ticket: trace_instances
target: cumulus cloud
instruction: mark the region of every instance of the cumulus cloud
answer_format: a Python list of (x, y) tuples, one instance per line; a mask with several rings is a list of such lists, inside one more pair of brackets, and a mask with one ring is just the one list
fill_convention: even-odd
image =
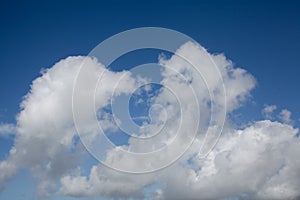
[[(286, 199), (295, 198), (299, 193), (297, 189), (299, 185), (299, 160), (295, 155), (299, 150), (299, 139), (294, 137), (298, 130), (290, 126), (276, 122), (266, 121), (260, 121), (242, 130), (233, 130), (223, 135), (217, 147), (212, 151), (207, 160), (203, 160), (193, 159), (191, 165), (176, 165), (173, 170), (177, 171), (176, 176), (172, 176), (172, 169), (165, 174), (166, 184), (163, 196), (167, 199), (181, 199), (185, 198), (190, 199), (219, 199), (231, 197), (236, 197), (250, 199)], [(180, 190), (180, 193), (173, 192)]]
[[(74, 137), (77, 135), (74, 126), (72, 114), (72, 93), (74, 78), (84, 60), (89, 67), (90, 75), (87, 79), (97, 78), (98, 74), (108, 69), (98, 63), (96, 59), (81, 57), (69, 57), (57, 63), (51, 68), (42, 72), (42, 76), (33, 81), (30, 92), (25, 97), (21, 105), (21, 112), (17, 115), (16, 134), (14, 144), (6, 161), (0, 161), (1, 171), (0, 187), (19, 170), (24, 168), (32, 171), (33, 175), (38, 180), (37, 189), (39, 195), (47, 195), (50, 190), (55, 188), (56, 184), (60, 177), (66, 173), (70, 173), (77, 169), (76, 158), (78, 144), (74, 143)], [(123, 72), (113, 74), (116, 76), (124, 76)], [(115, 76), (108, 79), (114, 81)], [(90, 87), (90, 91), (84, 90), (86, 92), (93, 92)], [(107, 76), (111, 76), (109, 72)], [(114, 88), (110, 87), (111, 91)]]
[(278, 108), (277, 107), (276, 105), (265, 105), (265, 106), (262, 111), (262, 115), (267, 119), (273, 119), (273, 115), (274, 111)]
[[(224, 198), (259, 199), (292, 199), (299, 196), (300, 159), (297, 153), (300, 149), (300, 142), (297, 136), (298, 130), (290, 125), (291, 113), (287, 110), (282, 110), (280, 117), (283, 123), (266, 120), (256, 122), (243, 129), (235, 129), (227, 122), (218, 144), (205, 159), (199, 159), (198, 153), (205, 136), (201, 127), (193, 144), (173, 165), (152, 173), (138, 174), (131, 174), (119, 172), (99, 164), (91, 167), (87, 176), (80, 166), (79, 158), (82, 152), (81, 143), (74, 140), (77, 136), (72, 113), (72, 98), (73, 84), (77, 73), (84, 62), (87, 67), (82, 77), (78, 95), (79, 106), (77, 109), (83, 113), (81, 122), (87, 127), (82, 135), (92, 141), (97, 136), (96, 127), (90, 124), (93, 117), (88, 111), (95, 107), (100, 111), (109, 104), (116, 80), (122, 80), (115, 95), (128, 94), (139, 85), (139, 81), (129, 72), (114, 72), (107, 69), (94, 58), (84, 57), (68, 57), (42, 73), (41, 77), (33, 81), (30, 92), (26, 95), (21, 105), (21, 111), (18, 115), (16, 125), (12, 125), (16, 134), (14, 144), (6, 160), (0, 161), (0, 188), (19, 170), (25, 168), (30, 170), (37, 181), (37, 190), (40, 195), (50, 195), (54, 193), (78, 197), (90, 197), (101, 196), (111, 198), (144, 198), (148, 195), (152, 199), (213, 199)], [(195, 121), (198, 117), (197, 106), (201, 111), (200, 126), (207, 126), (207, 131), (213, 134), (219, 123), (209, 123), (210, 104), (215, 104), (214, 116), (221, 118), (221, 110), (226, 109), (229, 113), (238, 108), (246, 101), (255, 85), (255, 79), (243, 69), (234, 67), (233, 63), (222, 54), (210, 55), (212, 60), (207, 59), (206, 51), (198, 44), (188, 42), (180, 47), (170, 59), (160, 58), (159, 63), (167, 67), (162, 73), (161, 83), (172, 89), (172, 92), (163, 87), (151, 103), (163, 105), (164, 109), (153, 109), (153, 121), (158, 123), (165, 120), (164, 111), (168, 117), (162, 130), (163, 134), (148, 141), (142, 142), (132, 137), (123, 147), (134, 152), (145, 152), (162, 147), (172, 142), (165, 152), (154, 157), (146, 156), (138, 157), (121, 155), (120, 147), (108, 149), (103, 161), (113, 166), (121, 166), (127, 170), (139, 168), (147, 169), (159, 163), (167, 162), (187, 144), (197, 126)], [(101, 84), (101, 89), (96, 90), (89, 84), (105, 71)], [(262, 112), (265, 117), (270, 119), (277, 106), (266, 106)], [(139, 133), (146, 135), (160, 126), (154, 122), (145, 129), (141, 128)], [(116, 124), (110, 122), (112, 118), (105, 114), (102, 123), (109, 129), (114, 129)], [(95, 105), (79, 97), (95, 95)], [(220, 77), (213, 73), (214, 66), (220, 71)], [(183, 79), (178, 78), (177, 72), (183, 75)], [(193, 94), (188, 87), (196, 88)], [(222, 90), (223, 86), (226, 90), (226, 97)], [(222, 104), (225, 96), (227, 104)], [(180, 108), (175, 98), (180, 100)], [(210, 95), (214, 97), (210, 103)], [(178, 124), (182, 125), (178, 132)], [(185, 120), (180, 122), (182, 115)], [(194, 95), (198, 101), (193, 101)], [(176, 98), (171, 93), (176, 93)]]
[(274, 113), (274, 112), (277, 108), (277, 106), (275, 105), (265, 105), (265, 106), (262, 111), (262, 115), (266, 118), (264, 119), (276, 119), (282, 122), (283, 123), (289, 124), (293, 121), (291, 117), (292, 114), (291, 111), (290, 111), (286, 109), (282, 109), (278, 115), (276, 116)]
[(280, 112), (279, 116), (280, 120), (284, 123), (287, 123), (288, 124), (292, 122), (291, 116), (292, 114), (289, 110), (285, 109), (284, 109)]

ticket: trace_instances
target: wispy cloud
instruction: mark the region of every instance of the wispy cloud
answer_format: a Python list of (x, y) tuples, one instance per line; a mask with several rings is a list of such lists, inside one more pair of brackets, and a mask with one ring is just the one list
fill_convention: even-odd
[(0, 124), (0, 137), (7, 137), (11, 135), (14, 135), (16, 132), (16, 128), (14, 124)]

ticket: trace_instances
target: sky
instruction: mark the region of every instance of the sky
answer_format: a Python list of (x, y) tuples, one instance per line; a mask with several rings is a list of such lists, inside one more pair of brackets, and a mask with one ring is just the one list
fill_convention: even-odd
[[(0, 199), (73, 199), (148, 198), (157, 198), (174, 199), (173, 191), (183, 191), (176, 197), (195, 198), (202, 194), (202, 198), (224, 199), (229, 198), (263, 198), (293, 199), (300, 195), (289, 185), (300, 186), (300, 182), (291, 178), (300, 176), (300, 161), (294, 157), (299, 149), (298, 129), (300, 122), (299, 94), (300, 52), (300, 15), (299, 11), (300, 5), (297, 1), (230, 1), (149, 1), (145, 2), (131, 1), (66, 1), (32, 2), (20, 1), (2, 2), (0, 8), (0, 19), (1, 25), (0, 40), (1, 44), (0, 55), (1, 96), (0, 101), (0, 188)], [(112, 36), (126, 30), (143, 27), (161, 27), (175, 30), (185, 34), (197, 41), (200, 46), (188, 43), (175, 51), (183, 56), (196, 55), (189, 59), (197, 66), (201, 66), (197, 57), (204, 59), (208, 56), (198, 49), (203, 46), (213, 58), (222, 73), (227, 91), (233, 91), (228, 98), (229, 110), (226, 123), (224, 138), (204, 163), (200, 163), (189, 156), (196, 152), (193, 148), (183, 159), (184, 165), (178, 164), (157, 174), (146, 174), (137, 181), (135, 177), (110, 171), (100, 166), (92, 156), (85, 152), (73, 133), (70, 116), (60, 111), (70, 103), (65, 102), (70, 96), (72, 79), (75, 73), (72, 66), (77, 69), (80, 64), (99, 43)], [(126, 79), (121, 90), (125, 95), (139, 84), (137, 79), (125, 73), (135, 65), (152, 62), (175, 67), (184, 62), (165, 51), (149, 50), (137, 51), (121, 57), (109, 66), (103, 66), (95, 61), (87, 59), (89, 69), (98, 72), (108, 67), (107, 80), (114, 80), (124, 74)], [(106, 134), (118, 145), (130, 145), (133, 150), (142, 151), (141, 146), (124, 135), (122, 131), (108, 128)], [(154, 87), (147, 91), (133, 93), (145, 100), (151, 96), (158, 96), (149, 103), (173, 101), (160, 87)], [(131, 98), (130, 107), (134, 121), (141, 126), (138, 116), (144, 116), (149, 107), (149, 104), (133, 104)], [(176, 91), (181, 91), (177, 84), (168, 78), (173, 74), (167, 70), (160, 77)], [(190, 177), (194, 172), (196, 178), (185, 180), (191, 187), (180, 187), (180, 181), (170, 175), (176, 170), (178, 177)], [(232, 171), (233, 182), (231, 187), (221, 187), (227, 171)], [(167, 128), (173, 128), (172, 121), (176, 122), (178, 114), (174, 108), (167, 111), (169, 115), (175, 117), (165, 123)], [(99, 115), (106, 113), (106, 117), (111, 116), (111, 109), (99, 103)], [(252, 176), (256, 177), (257, 183), (247, 182), (240, 184), (242, 180)], [(187, 132), (195, 125), (188, 120), (183, 123)], [(191, 94), (178, 94), (182, 101), (187, 102)], [(201, 98), (201, 86), (193, 85), (196, 89), (196, 97)], [(277, 195), (276, 189), (285, 184), (288, 189), (279, 189), (283, 196)], [(240, 164), (242, 156), (249, 157), (249, 163)], [(183, 114), (186, 119), (194, 118), (189, 115), (196, 114), (192, 111)], [(101, 174), (108, 177), (106, 181), (95, 179)], [(33, 152), (40, 152), (44, 144), (47, 152), (42, 155)], [(250, 165), (251, 160), (263, 159), (256, 165)], [(105, 91), (109, 93), (112, 89), (108, 81)], [(242, 177), (240, 171), (233, 169), (240, 169), (250, 175)], [(106, 95), (99, 90), (99, 102)], [(126, 166), (125, 160), (120, 159), (117, 164)], [(55, 81), (64, 83), (65, 87), (56, 86)], [(107, 121), (103, 120), (103, 125), (115, 127)], [(220, 196), (213, 194), (214, 189), (220, 190)], [(118, 152), (111, 150), (111, 156), (118, 156)], [(216, 174), (207, 178), (201, 173)], [(143, 144), (145, 149), (158, 143), (153, 144)], [(57, 163), (57, 168), (51, 168), (50, 163)], [(217, 172), (208, 170), (215, 167), (217, 171), (219, 166), (221, 170)], [(102, 161), (114, 165), (105, 157)], [(266, 163), (272, 163), (274, 167), (265, 167)], [(59, 150), (61, 154), (52, 149), (51, 145)], [(64, 160), (68, 160), (71, 164), (62, 164)], [(206, 184), (196, 182), (202, 178)], [(14, 146), (18, 153), (11, 153)], [(49, 147), (45, 144), (45, 140), (51, 143)], [(133, 163), (138, 162), (133, 158), (129, 157)], [(163, 51), (165, 59), (159, 57)], [(49, 89), (54, 93), (43, 93)], [(146, 122), (151, 122), (150, 118), (146, 116)], [(20, 150), (28, 152), (21, 155)], [(60, 142), (64, 146), (55, 146)], [(70, 185), (79, 186), (73, 189)], [(195, 105), (202, 108), (203, 104)], [(47, 79), (47, 74), (53, 78)], [(264, 181), (268, 176), (270, 181)], [(237, 69), (244, 69), (245, 73)], [(33, 140), (26, 140), (27, 136)]]

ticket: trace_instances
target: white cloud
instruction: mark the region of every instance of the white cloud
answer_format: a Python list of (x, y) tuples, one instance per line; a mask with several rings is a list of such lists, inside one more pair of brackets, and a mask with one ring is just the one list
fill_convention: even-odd
[(300, 140), (294, 136), (299, 131), (290, 126), (276, 122), (266, 121), (260, 121), (242, 130), (231, 130), (225, 133), (217, 147), (210, 153), (208, 158), (204, 160), (199, 160), (198, 157), (194, 157), (189, 162), (185, 159), (170, 167), (155, 173), (156, 174), (130, 175), (121, 173), (111, 170), (107, 170), (101, 165), (93, 167), (89, 176), (69, 176), (63, 177), (61, 181), (62, 185), (61, 193), (74, 196), (93, 196), (102, 195), (115, 198), (139, 196), (143, 188), (148, 185), (158, 182), (163, 182), (163, 187), (159, 193), (161, 198), (166, 199), (215, 199), (229, 197), (241, 197), (245, 195), (250, 199), (288, 199), (296, 197), (300, 194), (298, 190), (300, 183), (298, 178), (300, 174), (300, 159), (297, 154), (300, 150)]
[(278, 108), (277, 107), (276, 105), (265, 105), (265, 106), (262, 111), (262, 115), (267, 119), (273, 119), (273, 115), (274, 111)]
[[(89, 102), (80, 97), (93, 95), (96, 90), (96, 108), (102, 108), (108, 105), (115, 81), (125, 76), (116, 94), (129, 93), (138, 85), (129, 72), (121, 72), (117, 73), (109, 71), (94, 59), (83, 57), (70, 57), (63, 60), (44, 72), (42, 76), (33, 81), (30, 92), (26, 96), (21, 105), (22, 109), (17, 118), (16, 133), (16, 140), (7, 159), (0, 162), (0, 188), (21, 168), (29, 168), (38, 182), (37, 190), (40, 195), (46, 195), (51, 191), (57, 192), (63, 195), (88, 197), (101, 196), (112, 198), (144, 198), (146, 188), (158, 183), (162, 186), (152, 192), (152, 199), (211, 199), (233, 197), (242, 197), (252, 199), (284, 199), (295, 198), (299, 196), (300, 157), (296, 154), (300, 151), (299, 138), (294, 136), (299, 132), (290, 125), (290, 112), (284, 109), (280, 115), (284, 123), (265, 121), (258, 121), (244, 129), (234, 129), (227, 123), (220, 141), (206, 159), (201, 160), (196, 156), (202, 143), (204, 135), (199, 135), (192, 146), (175, 164), (154, 173), (140, 174), (128, 174), (115, 171), (100, 164), (91, 167), (89, 174), (85, 175), (78, 167), (80, 154), (80, 143), (74, 143), (74, 138), (76, 134), (72, 116), (72, 93), (74, 78), (83, 61), (88, 66), (86, 73), (81, 79), (82, 87), (79, 94), (80, 108), (84, 113), (82, 122), (88, 129), (85, 136), (92, 140), (95, 134), (95, 126), (90, 126), (92, 117), (86, 110), (92, 109)], [(237, 68), (223, 55), (212, 55), (213, 62), (207, 59), (206, 53), (200, 46), (193, 43), (186, 43), (175, 52), (189, 61), (195, 67), (193, 68), (178, 56), (173, 56), (168, 60), (160, 58), (160, 63), (182, 73), (189, 84), (177, 78), (174, 71), (165, 69), (162, 74), (163, 78), (162, 83), (169, 87), (180, 101), (179, 108), (176, 99), (168, 89), (162, 89), (152, 103), (163, 105), (165, 109), (153, 109), (153, 120), (157, 122), (164, 121), (164, 111), (168, 117), (165, 124), (162, 135), (145, 142), (141, 142), (131, 137), (127, 148), (136, 152), (145, 152), (162, 147), (172, 141), (172, 145), (164, 152), (155, 157), (143, 156), (137, 158), (133, 156), (123, 156), (119, 148), (109, 149), (104, 161), (116, 167), (121, 166), (126, 169), (150, 169), (149, 166), (168, 162), (176, 153), (181, 152), (196, 128), (195, 120), (199, 117), (196, 107), (200, 107), (202, 120), (200, 124), (204, 126), (210, 118), (209, 95), (206, 86), (211, 90), (216, 108), (215, 112), (216, 116), (221, 116), (220, 110), (226, 106), (221, 102), (225, 94), (221, 92), (223, 85), (226, 89), (227, 107), (228, 112), (235, 110), (250, 96), (250, 92), (255, 86), (255, 79), (243, 69)], [(106, 75), (103, 79), (99, 90), (89, 87), (91, 82), (97, 80), (99, 73), (104, 71)], [(264, 116), (270, 116), (277, 106), (267, 106), (263, 111)], [(105, 115), (103, 123), (108, 128), (114, 128), (115, 124), (110, 124), (110, 116)], [(151, 124), (148, 128), (140, 131), (145, 134), (157, 129), (158, 124)], [(179, 134), (174, 139), (174, 135), (177, 131), (180, 120), (180, 110), (184, 119), (179, 130)], [(223, 83), (213, 70), (214, 62), (220, 71)], [(210, 133), (214, 133), (218, 124), (214, 124), (207, 128)], [(199, 74), (199, 70), (206, 79), (207, 86)], [(190, 86), (196, 89), (194, 95), (189, 88)], [(192, 101), (195, 95), (199, 101)]]
[[(86, 80), (96, 79), (99, 73), (106, 69), (94, 59), (83, 57), (69, 57), (57, 63), (51, 68), (42, 72), (42, 76), (34, 80), (31, 86), (30, 92), (26, 95), (21, 105), (21, 112), (17, 115), (16, 136), (13, 148), (10, 152), (7, 160), (0, 162), (0, 171), (0, 187), (17, 171), (23, 168), (29, 168), (38, 182), (37, 187), (37, 191), (39, 195), (47, 195), (48, 191), (55, 188), (58, 181), (63, 174), (73, 172), (77, 167), (76, 155), (77, 147), (73, 142), (74, 136), (77, 135), (74, 127), (72, 113), (72, 93), (74, 78), (84, 60), (87, 67), (89, 67), (90, 73)], [(113, 90), (113, 85), (101, 91), (105, 94), (96, 93), (103, 96), (102, 101), (97, 103), (99, 107), (105, 105), (108, 97), (105, 93), (110, 90)], [(106, 78), (112, 82), (119, 77), (124, 75), (124, 73), (107, 73)], [(90, 88), (84, 90), (87, 94), (95, 92)], [(131, 87), (131, 84), (123, 84), (123, 88)], [(84, 116), (87, 120), (92, 116)], [(83, 107), (86, 102), (82, 102)], [(75, 148), (74, 152), (70, 150)], [(107, 82), (108, 85), (112, 83)]]
[(0, 188), (3, 188), (5, 183), (11, 178), (11, 176), (15, 175), (17, 171), (17, 166), (13, 163), (8, 160), (4, 160), (6, 161), (1, 161), (0, 164)]
[[(300, 171), (299, 159), (296, 155), (299, 150), (300, 138), (295, 138), (295, 134), (299, 131), (290, 126), (268, 121), (260, 121), (243, 130), (233, 130), (224, 134), (220, 142), (207, 159), (202, 161), (195, 158), (192, 165), (176, 165), (173, 170), (168, 171), (165, 175), (166, 188), (164, 194), (166, 199), (192, 199), (196, 197), (199, 199), (214, 199), (247, 195), (249, 199), (285, 199), (293, 198), (300, 194), (297, 188), (300, 183), (298, 179)], [(172, 176), (172, 171), (177, 171), (176, 176)], [(172, 191), (180, 191), (180, 193), (175, 193)], [(272, 189), (273, 188), (278, 188), (278, 190)]]
[(285, 109), (284, 109), (280, 112), (279, 117), (279, 118), (283, 123), (287, 123), (288, 124), (292, 122), (291, 116), (292, 114), (289, 110)]
[(10, 135), (14, 135), (16, 131), (15, 125), (13, 124), (0, 124), (0, 137), (8, 137)]
[[(277, 119), (283, 123), (289, 124), (292, 123), (293, 120), (291, 118), (292, 113), (289, 110), (285, 109), (284, 109), (280, 111), (280, 112), (276, 117)], [(277, 106), (275, 105), (265, 105), (265, 106), (262, 111), (262, 115), (267, 119), (271, 119), (270, 120), (275, 118), (274, 116), (274, 112), (277, 108)]]
[(90, 174), (88, 177), (84, 176), (68, 176), (62, 177), (61, 182), (62, 186), (60, 192), (62, 194), (80, 197), (85, 196), (103, 196), (113, 198), (123, 198), (138, 197), (142, 198), (142, 191), (144, 187), (151, 183), (157, 179), (150, 174), (142, 175), (130, 175), (125, 173), (121, 173), (114, 170), (109, 169), (101, 165), (96, 166), (92, 166)]

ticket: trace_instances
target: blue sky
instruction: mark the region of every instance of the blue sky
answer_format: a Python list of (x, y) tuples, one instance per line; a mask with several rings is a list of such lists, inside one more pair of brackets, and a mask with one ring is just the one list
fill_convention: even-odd
[(14, 117), (18, 110), (20, 99), (27, 91), (32, 80), (39, 75), (39, 69), (52, 66), (54, 62), (70, 55), (85, 55), (100, 42), (112, 35), (128, 29), (146, 26), (155, 26), (169, 28), (180, 31), (192, 37), (211, 52), (223, 52), (239, 66), (245, 68), (255, 76), (258, 81), (258, 87), (254, 92), (256, 102), (260, 105), (264, 103), (283, 105), (294, 111), (299, 117), (299, 96), (297, 92), (297, 82), (299, 71), (299, 46), (298, 37), (300, 31), (298, 5), (297, 1), (290, 1), (286, 2), (274, 1), (255, 2), (251, 1), (202, 1), (198, 2), (190, 1), (185, 3), (175, 2), (159, 2), (151, 1), (144, 4), (136, 2), (122, 2), (116, 1), (112, 3), (91, 1), (84, 3), (80, 1), (62, 3), (58, 1), (53, 1), (48, 3), (34, 2), (2, 3), (1, 10), (1, 69), (1, 88), (2, 94), (0, 115), (3, 121), (13, 121)]
[[(136, 1), (64, 1), (50, 1), (45, 3), (38, 1), (26, 2), (22, 1), (2, 2), (0, 8), (0, 22), (1, 26), (0, 39), (1, 46), (0, 53), (0, 88), (1, 92), (0, 105), (0, 123), (15, 123), (15, 118), (19, 111), (19, 105), (23, 97), (29, 90), (31, 82), (40, 75), (41, 68), (49, 68), (56, 62), (69, 56), (78, 55), (87, 55), (98, 43), (115, 34), (129, 29), (148, 26), (169, 28), (182, 32), (193, 38), (203, 46), (211, 53), (223, 53), (239, 67), (244, 68), (256, 78), (258, 84), (252, 93), (252, 98), (246, 102), (246, 106), (234, 112), (232, 116), (236, 123), (245, 123), (262, 119), (261, 111), (264, 105), (277, 105), (278, 109), (287, 109), (291, 111), (295, 127), (299, 127), (300, 111), (300, 78), (300, 44), (299, 40), (300, 32), (300, 3), (296, 1), (235, 1), (151, 1), (143, 3)], [(34, 181), (27, 171), (21, 171), (14, 179), (9, 182), (0, 194), (0, 199), (23, 199), (22, 194), (26, 200), (34, 198)], [(157, 62), (157, 51), (145, 51), (119, 61), (111, 67), (119, 71), (144, 62)], [(13, 143), (13, 137), (0, 138), (0, 158), (4, 159)], [(57, 199), (68, 199), (65, 197), (57, 197)]]

